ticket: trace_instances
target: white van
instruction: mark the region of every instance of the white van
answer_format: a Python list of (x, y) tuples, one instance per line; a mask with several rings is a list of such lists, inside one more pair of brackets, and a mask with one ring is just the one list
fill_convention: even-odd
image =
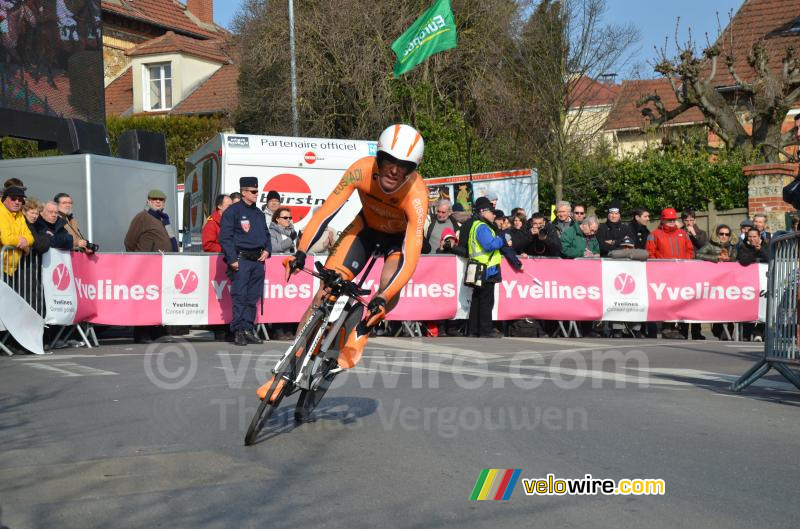
[[(370, 141), (229, 134), (218, 134), (187, 158), (183, 205), (184, 251), (201, 251), (201, 230), (206, 219), (213, 210), (215, 198), (220, 193), (228, 194), (239, 190), (239, 178), (245, 176), (257, 176), (261, 191), (258, 198), (259, 207), (265, 210), (268, 191), (275, 190), (280, 194), (282, 205), (290, 208), (296, 230), (302, 230), (316, 207), (322, 204), (340, 180), (344, 172), (356, 159), (377, 154), (377, 142)], [(358, 197), (354, 195), (329, 225), (338, 233), (349, 224), (361, 207)]]

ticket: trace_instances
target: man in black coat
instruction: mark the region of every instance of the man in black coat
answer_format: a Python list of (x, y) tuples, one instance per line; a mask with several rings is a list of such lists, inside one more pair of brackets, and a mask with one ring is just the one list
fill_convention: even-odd
[(66, 220), (58, 214), (58, 207), (55, 202), (51, 201), (45, 204), (40, 216), (36, 221), (34, 225), (37, 232), (46, 234), (50, 240), (50, 247), (63, 250), (71, 250), (73, 247), (73, 238), (66, 229)]
[(554, 227), (548, 222), (542, 213), (538, 212), (532, 215), (530, 228), (525, 231), (518, 244), (515, 244), (514, 249), (517, 253), (523, 256), (538, 257), (560, 257), (561, 253), (561, 241)]
[(608, 205), (607, 221), (599, 226), (596, 236), (599, 243), (601, 256), (606, 257), (610, 251), (620, 248), (622, 242), (626, 236), (632, 239), (634, 238), (629, 226), (621, 222), (620, 204), (619, 200), (615, 199)]
[(633, 213), (633, 219), (630, 223), (629, 226), (633, 235), (634, 246), (638, 249), (646, 249), (646, 242), (650, 232), (647, 226), (650, 220), (650, 212), (644, 208), (637, 208)]

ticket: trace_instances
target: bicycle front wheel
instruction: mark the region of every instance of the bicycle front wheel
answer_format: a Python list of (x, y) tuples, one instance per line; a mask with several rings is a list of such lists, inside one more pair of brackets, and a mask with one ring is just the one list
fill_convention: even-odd
[(296, 374), (296, 367), (302, 364), (301, 359), (307, 351), (308, 342), (314, 337), (324, 320), (324, 313), (320, 311), (315, 311), (310, 319), (302, 329), (290, 347), (288, 361), (280, 372), (276, 374), (272, 383), (266, 394), (265, 398), (261, 400), (258, 408), (247, 430), (245, 438), (245, 447), (254, 444), (258, 435), (284, 397), (292, 392), (294, 388), (294, 381)]
[[(286, 381), (282, 376), (276, 376), (269, 388), (267, 395), (260, 403), (258, 408), (248, 428), (245, 438), (245, 446), (249, 446), (253, 444), (262, 428), (284, 397), (291, 382)], [(283, 385), (280, 384), (282, 380)]]

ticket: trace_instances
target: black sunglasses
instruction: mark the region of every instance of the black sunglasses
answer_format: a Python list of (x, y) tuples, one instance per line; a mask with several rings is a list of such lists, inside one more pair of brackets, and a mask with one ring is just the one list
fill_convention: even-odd
[(293, 218), (290, 216), (280, 216), (277, 218), (281, 219), (286, 220), (290, 220)]
[(720, 232), (719, 231), (718, 236), (729, 236), (732, 234), (729, 232)]

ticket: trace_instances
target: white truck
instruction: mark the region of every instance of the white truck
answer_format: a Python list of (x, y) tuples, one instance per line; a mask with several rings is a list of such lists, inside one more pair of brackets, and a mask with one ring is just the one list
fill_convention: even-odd
[[(369, 141), (230, 134), (218, 134), (187, 158), (183, 205), (183, 232), (184, 251), (201, 251), (201, 230), (206, 218), (213, 211), (215, 197), (221, 193), (229, 194), (239, 190), (239, 178), (245, 176), (257, 176), (261, 191), (258, 198), (258, 206), (265, 210), (268, 191), (275, 190), (281, 195), (281, 204), (291, 210), (295, 229), (302, 230), (309, 220), (314, 209), (321, 205), (340, 180), (344, 171), (357, 159), (377, 153), (377, 142)], [(358, 198), (354, 194), (329, 226), (338, 232), (345, 228), (361, 208)]]

